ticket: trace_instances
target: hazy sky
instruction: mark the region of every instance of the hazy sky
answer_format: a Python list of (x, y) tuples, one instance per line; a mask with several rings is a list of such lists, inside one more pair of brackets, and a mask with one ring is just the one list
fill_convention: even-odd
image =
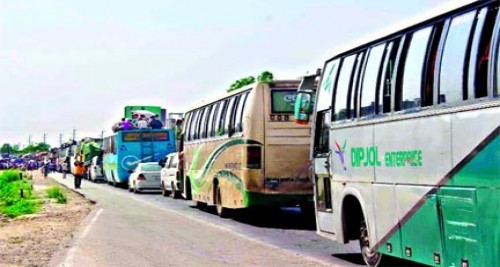
[(182, 112), (188, 107), (204, 99), (223, 93), (234, 80), (268, 70), (274, 73), (275, 78), (295, 78), (321, 66), (336, 48), (440, 5), (449, 0), (389, 0), (385, 1), (365, 0), (216, 0), (212, 1), (196, 0), (146, 0), (140, 1), (110, 0), (0, 0), (0, 143), (9, 142), (26, 144), (31, 133), (33, 142), (41, 142), (45, 132), (49, 144), (58, 144), (60, 132), (67, 141), (73, 129), (77, 129), (77, 138), (100, 135), (101, 129), (110, 132), (111, 124), (123, 116), (123, 107), (127, 105), (161, 105), (171, 112)]

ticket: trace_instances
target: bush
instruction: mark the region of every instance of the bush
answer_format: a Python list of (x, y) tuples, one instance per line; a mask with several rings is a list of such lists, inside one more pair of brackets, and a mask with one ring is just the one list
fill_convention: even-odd
[(37, 196), (33, 192), (31, 185), (27, 180), (20, 180), (20, 171), (5, 171), (0, 173), (0, 212), (10, 217), (16, 217), (20, 215), (36, 213), (41, 205), (37, 200)]
[(47, 189), (47, 193), (48, 197), (52, 199), (56, 199), (56, 202), (62, 204), (67, 202), (67, 198), (65, 194), (62, 189), (58, 186), (53, 186)]

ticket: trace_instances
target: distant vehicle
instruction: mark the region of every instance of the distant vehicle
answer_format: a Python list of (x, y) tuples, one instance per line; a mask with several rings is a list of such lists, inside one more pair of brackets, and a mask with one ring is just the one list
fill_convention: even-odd
[(134, 170), (129, 170), (130, 176), (128, 182), (129, 183), (128, 187), (130, 192), (139, 193), (145, 190), (159, 190), (161, 186), (161, 176), (160, 172), (161, 170), (161, 166), (159, 166), (157, 162), (149, 162), (147, 163), (139, 163)]
[(102, 156), (94, 156), (91, 161), (91, 163), (88, 169), (88, 179), (93, 182), (97, 182), (99, 180), (105, 180), (105, 178), (103, 172), (102, 160)]
[(188, 110), (185, 117), (183, 131), (183, 141), (181, 161), (183, 161), (183, 180), (181, 184), (185, 198), (194, 200), (197, 205), (215, 205), (219, 216), (226, 216), (228, 210), (255, 207), (282, 207), (299, 205), (311, 211), (313, 196), (313, 187), (309, 174), (310, 126), (294, 124), (294, 101), (300, 80), (284, 80), (267, 83), (256, 83), (227, 94), (211, 101), (207, 101)]
[(369, 266), (379, 266), (383, 254), (406, 259), (430, 266), (500, 266), (500, 80), (500, 1), (454, 1), (449, 8), (362, 43), (357, 44), (341, 51), (325, 62), (319, 87), (315, 95), (309, 92), (300, 92), (297, 97), (297, 118), (307, 118), (311, 113), (311, 103), (315, 102), (311, 159), (316, 190), (315, 194), (317, 230), (321, 235), (341, 243), (358, 240), (365, 263)]
[(128, 185), (129, 171), (135, 169), (139, 163), (150, 162), (157, 162), (168, 154), (176, 151), (174, 130), (170, 129), (135, 129), (133, 130), (119, 131), (112, 135), (104, 138), (103, 143), (103, 148), (104, 152), (103, 159), (103, 165), (104, 175), (108, 183), (117, 186), (124, 186)]
[(181, 180), (182, 170), (179, 161), (178, 152), (167, 155), (163, 161), (162, 159), (159, 163), (162, 168), (161, 171), (161, 188), (163, 196), (171, 196), (174, 198), (178, 198), (181, 193), (181, 186), (182, 178)]

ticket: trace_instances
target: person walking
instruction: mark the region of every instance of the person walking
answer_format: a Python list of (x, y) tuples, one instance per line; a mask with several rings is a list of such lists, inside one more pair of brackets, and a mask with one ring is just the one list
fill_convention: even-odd
[(75, 189), (80, 189), (82, 177), (83, 177), (84, 169), (84, 167), (83, 162), (79, 161), (76, 161), (74, 165), (75, 165), (74, 174), (74, 185)]

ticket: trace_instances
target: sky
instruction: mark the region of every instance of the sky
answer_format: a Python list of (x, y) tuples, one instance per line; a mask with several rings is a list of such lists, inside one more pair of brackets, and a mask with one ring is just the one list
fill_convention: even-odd
[(145, 0), (141, 1), (121, 0), (0, 0), (0, 110), (0, 145), (7, 142), (26, 146), (30, 136), (33, 143), (42, 142), (45, 133), (47, 143), (58, 146), (61, 133), (63, 141), (68, 141), (75, 129), (77, 139), (111, 133), (111, 125), (123, 116), (123, 108), (127, 105), (159, 105), (171, 112), (182, 112), (192, 105), (221, 94), (237, 79), (251, 75), (256, 76), (265, 70), (271, 71), (276, 79), (297, 78), (320, 67), (338, 48), (454, 0), (265, 0), (236, 1), (232, 0), (194, 1)]

